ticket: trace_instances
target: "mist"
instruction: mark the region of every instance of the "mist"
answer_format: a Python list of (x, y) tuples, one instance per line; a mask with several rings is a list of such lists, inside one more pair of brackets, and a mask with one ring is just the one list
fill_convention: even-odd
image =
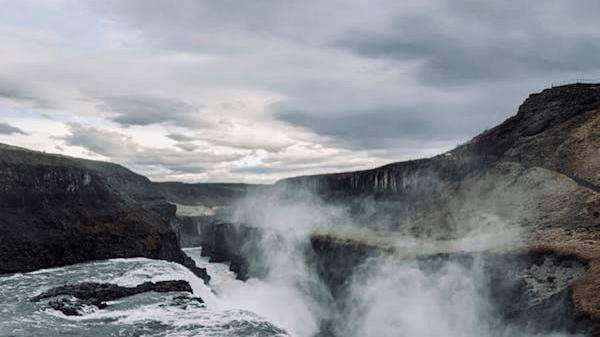
[(417, 336), (421, 337), (448, 336), (478, 337), (485, 336), (507, 337), (512, 336), (567, 336), (562, 333), (543, 333), (527, 327), (505, 324), (490, 299), (491, 284), (486, 274), (484, 257), (476, 256), (468, 262), (449, 259), (444, 261), (434, 259), (429, 261), (400, 261), (392, 257), (371, 260), (353, 279), (346, 298), (345, 324), (338, 324), (340, 336)]
[[(357, 200), (343, 203), (328, 202), (309, 189), (291, 189), (285, 186), (250, 194), (234, 204), (231, 222), (259, 228), (262, 232), (259, 242), (251, 242), (252, 249), (243, 250), (250, 261), (250, 268), (260, 272), (245, 282), (238, 281), (222, 290), (221, 298), (227, 305), (251, 310), (271, 321), (296, 337), (329, 336), (359, 337), (404, 336), (426, 337), (430, 336), (493, 337), (524, 336), (570, 336), (560, 330), (541, 328), (537, 325), (507, 323), (498, 307), (498, 297), (511, 297), (494, 288), (498, 284), (492, 284), (490, 273), (497, 272), (510, 261), (496, 258), (494, 254), (522, 244), (523, 240), (518, 208), (511, 213), (506, 211), (509, 206), (531, 198), (520, 185), (501, 186), (490, 192), (479, 184), (470, 186), (453, 200), (452, 224), (445, 235), (412, 235), (406, 230), (386, 230), (387, 222), (363, 223), (368, 217), (357, 215), (358, 208), (376, 214), (381, 206), (371, 198), (365, 198), (357, 209)], [(317, 267), (319, 258), (310, 246), (313, 235), (330, 235), (356, 243), (373, 245), (385, 248), (356, 267), (336, 293), (332, 290)], [(517, 273), (530, 273), (525, 268), (501, 282), (510, 290)]]

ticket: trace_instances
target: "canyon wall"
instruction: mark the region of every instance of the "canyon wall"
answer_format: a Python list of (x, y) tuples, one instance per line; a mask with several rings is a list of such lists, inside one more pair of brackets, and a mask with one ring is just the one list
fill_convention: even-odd
[[(391, 164), (370, 170), (299, 177), (284, 179), (258, 194), (278, 193), (285, 198), (306, 191), (316, 196), (320, 203), (339, 207), (349, 211), (353, 222), (377, 236), (328, 233), (311, 235), (306, 254), (314, 257), (309, 260), (336, 299), (344, 299), (346, 287), (357, 272), (374, 258), (386, 256), (428, 264), (432, 261), (450, 261), (466, 267), (474, 260), (481, 260), (488, 277), (480, 280), (489, 284), (491, 301), (505, 320), (525, 325), (540, 325), (535, 329), (560, 329), (598, 333), (600, 288), (600, 185), (600, 85), (576, 84), (548, 89), (530, 96), (521, 106), (516, 115), (451, 151), (431, 158)], [(232, 261), (231, 267), (243, 279), (253, 276), (254, 265), (258, 264), (258, 276), (265, 267), (255, 260), (260, 234), (249, 235), (247, 228), (240, 232), (238, 224), (209, 221), (198, 227), (202, 246), (210, 247), (204, 253), (217, 261)], [(487, 241), (502, 241), (503, 230), (512, 229), (510, 243), (499, 250), (476, 252), (422, 250), (410, 256), (393, 244), (395, 235), (439, 242), (466, 239), (473, 233), (488, 233)]]
[(0, 145), (0, 273), (24, 272), (33, 270), (101, 259), (133, 257), (144, 257), (168, 260), (184, 264), (201, 277), (208, 280), (205, 270), (196, 268), (192, 260), (181, 251), (176, 233), (170, 223), (175, 214), (175, 206), (166, 202), (164, 198), (152, 190), (152, 183), (145, 177), (138, 175), (119, 165), (46, 154), (6, 145)]
[[(180, 240), (187, 244), (203, 246), (203, 253), (217, 263), (227, 261), (240, 279), (265, 276), (272, 267), (266, 258), (278, 236), (287, 234), (281, 230), (270, 237), (269, 227), (252, 226), (239, 217), (229, 217), (239, 201), (271, 194), (283, 198), (305, 192), (316, 197), (318, 207), (338, 207), (348, 213), (346, 220), (365, 232), (309, 233), (300, 249), (309, 269), (313, 268), (342, 308), (348, 284), (369, 261), (383, 257), (435, 266), (437, 261), (449, 261), (464, 268), (481, 259), (489, 277), (481, 280), (499, 292), (489, 294), (505, 319), (526, 324), (535, 321), (576, 331), (586, 328), (595, 329), (600, 321), (600, 190), (600, 85), (576, 84), (548, 89), (529, 97), (514, 116), (453, 150), (431, 158), (391, 164), (371, 170), (289, 178), (272, 185), (155, 183), (118, 165), (41, 153), (0, 144), (0, 273), (20, 272), (99, 259), (142, 256), (183, 263), (208, 282), (205, 270), (197, 268), (180, 250)], [(503, 246), (501, 251), (466, 252), (417, 249), (410, 257), (394, 242), (399, 237), (438, 242), (467, 239), (472, 233), (492, 234), (487, 241), (500, 241), (506, 229), (511, 229), (511, 245)], [(288, 216), (285, 209), (274, 218), (286, 223), (275, 224), (294, 232), (292, 217), (318, 216), (317, 210), (304, 209)], [(275, 199), (266, 199), (266, 204), (251, 209), (254, 213), (269, 212)]]

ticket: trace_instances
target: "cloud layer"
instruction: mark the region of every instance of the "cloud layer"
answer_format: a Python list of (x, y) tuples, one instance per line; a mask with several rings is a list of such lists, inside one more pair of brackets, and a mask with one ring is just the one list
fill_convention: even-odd
[(19, 134), (23, 135), (27, 135), (27, 133), (20, 129), (20, 128), (12, 126), (6, 123), (0, 123), (0, 134), (6, 135)]
[(511, 115), (525, 95), (561, 80), (600, 77), (600, 64), (596, 60), (600, 47), (600, 6), (594, 1), (550, 1), (534, 5), (519, 2), (354, 0), (348, 1), (215, 1), (117, 0), (112, 1), (30, 0), (4, 3), (0, 19), (0, 75), (0, 142), (98, 159), (117, 161), (158, 180), (270, 182), (291, 175), (367, 168), (389, 162), (441, 153)]

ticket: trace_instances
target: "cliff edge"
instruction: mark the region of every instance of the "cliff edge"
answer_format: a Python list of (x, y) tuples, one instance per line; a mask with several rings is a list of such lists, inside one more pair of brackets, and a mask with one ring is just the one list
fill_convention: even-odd
[(180, 249), (176, 233), (169, 223), (175, 214), (175, 206), (167, 203), (164, 198), (153, 192), (151, 182), (146, 178), (116, 164), (79, 159), (57, 155), (46, 154), (8, 145), (0, 144), (0, 273), (26, 272), (38, 269), (102, 259), (134, 257), (144, 257), (171, 261), (183, 264), (207, 281), (208, 277), (205, 270), (198, 268)]

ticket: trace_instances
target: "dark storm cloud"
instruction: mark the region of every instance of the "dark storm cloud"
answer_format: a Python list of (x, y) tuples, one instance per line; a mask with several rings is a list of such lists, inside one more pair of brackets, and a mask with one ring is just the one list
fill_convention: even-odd
[(172, 134), (167, 134), (166, 137), (178, 142), (189, 142), (195, 140), (196, 140), (196, 138), (181, 134), (175, 133), (170, 133)]
[(393, 146), (395, 141), (399, 143), (403, 140), (409, 139), (420, 140), (443, 140), (452, 139), (456, 134), (455, 126), (448, 126), (444, 129), (438, 123), (419, 117), (418, 113), (413, 114), (403, 113), (398, 110), (374, 109), (363, 111), (353, 112), (343, 116), (334, 116), (323, 113), (309, 113), (298, 111), (281, 113), (278, 117), (286, 122), (309, 129), (317, 133), (344, 140), (352, 145), (372, 148)]
[(196, 150), (201, 147), (193, 143), (178, 142), (180, 143), (176, 143), (175, 146), (185, 151), (191, 152)]
[(434, 86), (503, 80), (535, 76), (573, 74), (592, 75), (600, 70), (597, 56), (600, 51), (600, 21), (596, 19), (600, 9), (600, 3), (596, 1), (549, 1), (535, 5), (520, 1), (499, 1), (493, 2), (471, 1), (437, 1), (405, 12), (402, 7), (391, 11), (385, 24), (375, 27), (362, 27), (343, 34), (331, 44), (368, 57), (401, 60), (413, 60), (422, 62), (415, 75), (422, 81)]
[[(245, 1), (226, 0), (222, 1), (211, 1), (181, 0), (176, 3), (166, 0), (110, 0), (92, 3), (94, 8), (126, 20), (131, 24), (137, 27), (150, 38), (170, 48), (199, 51), (219, 54), (254, 48), (262, 42), (248, 40), (249, 35), (276, 36), (283, 38), (308, 41), (307, 36), (323, 33), (323, 25), (331, 21), (331, 9), (342, 9), (343, 2), (332, 1), (328, 2), (314, 1), (279, 1), (275, 0)], [(215, 36), (227, 35), (225, 39), (215, 38)]]
[(23, 103), (23, 102), (30, 103), (37, 107), (44, 108), (56, 108), (56, 103), (46, 97), (37, 90), (35, 88), (30, 82), (24, 79), (4, 77), (0, 77), (0, 97), (11, 101)]
[[(276, 50), (278, 56), (297, 51), (299, 66), (303, 61), (304, 49), (353, 55), (365, 62), (372, 59), (387, 62), (386, 67), (401, 67), (410, 64), (396, 80), (368, 83), (354, 70), (330, 76), (337, 60), (323, 60), (321, 67), (294, 69), (278, 58), (257, 66), (258, 75), (250, 76), (256, 85), (285, 93), (284, 109), (271, 109), (278, 119), (328, 137), (344, 146), (372, 149), (440, 141), (464, 140), (507, 117), (526, 94), (549, 85), (552, 81), (573, 78), (600, 77), (600, 62), (596, 61), (600, 50), (600, 3), (593, 1), (548, 1), (534, 5), (520, 1), (394, 1), (390, 0), (329, 2), (307, 1), (280, 2), (267, 0), (249, 3), (233, 1), (183, 1), (174, 6), (169, 1), (131, 1), (114, 1), (103, 8), (141, 30), (147, 38), (169, 48), (197, 52), (236, 55), (242, 51), (246, 58), (256, 54), (274, 57), (267, 50)], [(394, 93), (416, 84), (423, 87), (407, 107)], [(459, 88), (438, 97), (428, 95), (426, 90), (443, 91), (449, 87)], [(459, 105), (444, 100), (464, 99)], [(340, 54), (339, 63), (346, 62)]]
[(4, 80), (0, 79), (0, 97), (4, 98), (18, 101), (25, 100), (32, 100), (32, 95), (27, 93), (18, 83), (11, 83)]
[(17, 127), (12, 126), (7, 123), (0, 122), (0, 134), (10, 135), (11, 134), (18, 134), (27, 135), (29, 134)]
[(401, 151), (413, 147), (431, 148), (442, 143), (455, 145), (473, 136), (477, 133), (502, 121), (510, 111), (514, 111), (521, 98), (511, 90), (501, 93), (507, 96), (502, 100), (490, 103), (490, 95), (497, 99), (503, 97), (496, 93), (483, 94), (473, 91), (468, 100), (446, 100), (433, 96), (429, 99), (420, 99), (412, 103), (394, 102), (386, 106), (378, 106), (375, 101), (372, 106), (334, 106), (330, 109), (314, 109), (294, 110), (295, 103), (274, 105), (275, 117), (290, 124), (310, 130), (318, 134), (327, 136), (355, 149), (360, 148)]
[[(277, 172), (302, 175), (326, 167), (336, 170), (439, 153), (498, 123), (514, 113), (518, 105), (529, 93), (540, 91), (555, 81), (600, 77), (600, 19), (600, 1), (549, 0), (544, 2), (451, 0), (294, 0), (220, 1), (198, 0), (96, 0), (59, 2), (51, 12), (38, 5), (5, 6), (6, 17), (19, 17), (19, 24), (0, 27), (1, 54), (0, 103), (9, 101), (53, 115), (56, 123), (81, 123), (95, 128), (72, 125), (65, 145), (76, 145), (118, 161), (156, 167), (157, 176), (200, 173), (204, 180), (213, 177), (275, 177)], [(27, 126), (28, 119), (21, 115), (13, 124)], [(56, 17), (76, 18), (56, 25)]]
[[(446, 0), (426, 1), (418, 0), (401, 2), (390, 0), (329, 2), (311, 1), (281, 1), (265, 0), (256, 2), (222, 1), (181, 1), (175, 6), (169, 1), (128, 0), (111, 2), (101, 8), (123, 17), (146, 33), (148, 37), (170, 46), (188, 50), (223, 47), (219, 52), (260, 47), (261, 40), (242, 39), (249, 36), (272, 36), (284, 41), (289, 40), (323, 48), (337, 47), (365, 56), (405, 61), (410, 60), (423, 62), (414, 75), (432, 85), (445, 85), (452, 82), (488, 81), (541, 74), (582, 73), (600, 69), (596, 56), (600, 50), (600, 2), (592, 0), (573, 1), (551, 0), (536, 4), (514, 0), (504, 1)], [(201, 33), (206, 30), (231, 37), (225, 45), (222, 39), (207, 39)]]
[(163, 123), (171, 123), (182, 126), (197, 126), (202, 124), (199, 118), (199, 112), (198, 108), (184, 102), (174, 99), (150, 96), (148, 95), (124, 95), (118, 96), (101, 97), (103, 103), (100, 108), (117, 114), (111, 120), (125, 126), (140, 125), (144, 126), (147, 125)]

